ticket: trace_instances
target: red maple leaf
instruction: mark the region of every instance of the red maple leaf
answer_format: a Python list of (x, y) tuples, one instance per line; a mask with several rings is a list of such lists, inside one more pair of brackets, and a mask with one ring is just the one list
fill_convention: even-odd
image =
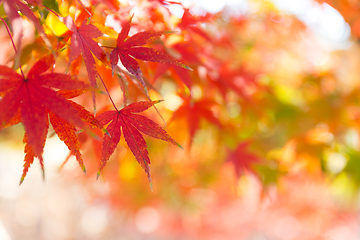
[[(206, 32), (204, 32), (202, 28), (198, 26), (200, 22), (201, 24), (205, 23), (210, 21), (214, 16), (214, 15), (207, 13), (206, 15), (202, 16), (196, 16), (192, 14), (191, 15), (190, 9), (186, 8), (184, 8), (184, 13), (182, 17), (182, 19), (178, 26), (182, 29), (185, 30), (190, 30), (196, 33), (201, 36), (205, 39), (210, 42), (214, 42), (214, 39), (210, 37), (209, 36)], [(189, 34), (190, 38), (191, 37), (193, 35)]]
[(116, 48), (113, 49), (110, 55), (110, 61), (113, 71), (113, 72), (119, 60), (128, 71), (135, 76), (138, 81), (142, 84), (145, 90), (147, 89), (145, 83), (143, 79), (141, 70), (138, 63), (134, 58), (145, 61), (167, 63), (173, 64), (183, 68), (191, 70), (192, 69), (178, 61), (169, 55), (165, 53), (155, 49), (141, 46), (156, 39), (165, 34), (171, 33), (171, 31), (162, 31), (158, 32), (152, 31), (146, 31), (140, 32), (130, 37), (126, 40), (130, 30), (131, 18), (123, 27), (121, 31), (118, 36), (117, 41)]
[(190, 138), (189, 145), (190, 147), (196, 131), (200, 128), (199, 127), (201, 119), (205, 119), (211, 123), (218, 126), (220, 128), (222, 128), (222, 125), (218, 118), (215, 117), (211, 109), (212, 105), (213, 106), (219, 105), (214, 100), (205, 99), (195, 102), (189, 97), (187, 97), (182, 105), (174, 112), (170, 122), (177, 119), (181, 118), (185, 118), (187, 119)]
[(187, 71), (182, 68), (168, 64), (158, 64), (155, 69), (156, 69), (155, 74), (153, 78), (153, 81), (156, 81), (159, 77), (163, 75), (169, 70), (171, 70), (172, 74), (175, 78), (177, 78), (183, 82), (190, 90), (192, 86), (192, 80), (190, 75), (188, 71)]
[(210, 82), (211, 83), (218, 88), (224, 99), (226, 99), (227, 92), (231, 90), (233, 91), (249, 103), (253, 104), (253, 100), (250, 93), (255, 90), (249, 91), (247, 89), (256, 89), (261, 88), (256, 80), (256, 75), (249, 72), (243, 67), (231, 68), (230, 64), (226, 63), (221, 66), (217, 78), (209, 78)]
[(102, 125), (108, 125), (107, 130), (110, 136), (105, 135), (102, 143), (101, 162), (97, 177), (99, 177), (101, 171), (119, 143), (122, 132), (126, 142), (136, 159), (145, 171), (151, 186), (152, 184), (149, 165), (150, 161), (146, 143), (140, 132), (155, 138), (169, 142), (181, 148), (182, 148), (176, 141), (169, 136), (165, 130), (164, 130), (157, 124), (151, 120), (141, 115), (135, 114), (146, 110), (155, 104), (162, 101), (141, 101), (129, 105), (120, 110), (108, 111), (102, 113), (97, 116), (97, 118)]
[[(72, 103), (54, 90), (66, 90), (85, 89), (89, 87), (86, 83), (78, 80), (71, 76), (57, 73), (44, 73), (54, 62), (53, 56), (51, 55), (41, 59), (31, 68), (26, 77), (5, 66), (0, 66), (0, 92), (3, 96), (0, 102), (0, 129), (20, 122), (24, 125), (26, 137), (24, 139), (25, 145), (25, 165), (24, 174), (26, 174), (28, 168), (33, 161), (34, 156), (38, 158), (42, 164), (42, 155), (48, 129), (48, 112), (53, 124), (56, 118), (64, 120), (60, 124), (66, 123), (80, 127), (84, 127), (83, 119), (88, 118)], [(56, 132), (61, 134), (58, 136), (64, 141), (69, 148), (76, 155), (76, 149), (67, 142), (55, 122), (54, 127)], [(79, 161), (80, 165), (83, 163)]]
[(81, 53), (83, 57), (89, 77), (90, 84), (94, 87), (97, 87), (96, 80), (97, 76), (98, 78), (98, 73), (95, 66), (95, 60), (91, 52), (99, 59), (102, 61), (106, 61), (106, 55), (102, 48), (92, 39), (99, 37), (103, 35), (101, 31), (92, 24), (86, 24), (86, 20), (84, 20), (79, 28), (75, 24), (73, 20), (69, 15), (64, 18), (60, 17), (59, 18), (67, 27), (72, 32), (71, 41), (71, 46), (69, 56), (69, 60), (68, 64), (75, 60)]
[[(80, 166), (86, 175), (86, 171), (80, 151), (80, 144), (77, 135), (77, 130), (74, 125), (73, 125), (67, 121), (53, 113), (49, 112), (49, 118), (51, 123), (53, 127), (60, 140), (64, 142), (70, 151), (70, 155), (71, 154), (75, 156)], [(80, 117), (83, 121), (87, 123), (93, 127), (96, 127), (102, 129), (103, 127), (95, 118), (92, 114), (83, 107), (76, 103), (69, 100), (73, 107), (77, 110)], [(103, 132), (107, 133), (106, 131)]]
[(252, 164), (260, 161), (259, 157), (255, 155), (252, 153), (248, 152), (247, 148), (251, 143), (250, 141), (246, 141), (239, 144), (238, 145), (234, 151), (228, 151), (228, 154), (226, 162), (230, 162), (234, 164), (235, 172), (238, 179), (242, 173), (246, 170), (251, 172), (254, 173), (254, 171), (252, 168)]

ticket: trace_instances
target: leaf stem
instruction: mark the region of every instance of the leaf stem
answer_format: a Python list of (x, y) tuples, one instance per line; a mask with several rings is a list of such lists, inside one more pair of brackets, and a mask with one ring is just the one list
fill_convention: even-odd
[(80, 0), (78, 0), (79, 4), (83, 7), (85, 11), (89, 14), (89, 15), (91, 19), (92, 15), (83, 4)]
[(116, 111), (119, 111), (116, 106), (112, 98), (111, 97), (111, 96), (103, 80), (100, 75), (99, 73), (99, 77), (105, 89), (105, 90), (107, 93), (111, 102), (114, 107)]
[(45, 6), (44, 5), (45, 9), (46, 9), (50, 12), (57, 16), (59, 18), (60, 17), (56, 12), (49, 8)]
[[(3, 21), (8, 33), (12, 43), (15, 53), (16, 54), (18, 54), (18, 51), (17, 50), (14, 42), (9, 29), (7, 24), (4, 19), (0, 17), (1, 20)], [(19, 66), (21, 73), (25, 79), (25, 76), (21, 67), (21, 65), (19, 65)]]

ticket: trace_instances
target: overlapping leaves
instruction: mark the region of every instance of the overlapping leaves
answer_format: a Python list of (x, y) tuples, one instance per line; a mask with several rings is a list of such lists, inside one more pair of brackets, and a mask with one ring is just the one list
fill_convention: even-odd
[(140, 32), (128, 38), (127, 37), (129, 33), (131, 24), (131, 18), (123, 27), (117, 38), (116, 47), (112, 51), (110, 55), (110, 61), (113, 71), (114, 71), (119, 59), (125, 68), (132, 74), (133, 74), (146, 90), (146, 85), (143, 79), (142, 73), (139, 65), (134, 58), (145, 61), (165, 63), (173, 64), (180, 67), (190, 70), (190, 68), (169, 55), (153, 48), (145, 47), (140, 47), (156, 39), (165, 34), (171, 33), (171, 31), (162, 31), (158, 32), (152, 31), (146, 31)]
[(55, 90), (70, 90), (87, 89), (89, 85), (69, 75), (57, 73), (44, 73), (53, 65), (54, 60), (52, 55), (42, 58), (31, 68), (26, 77), (5, 66), (0, 66), (0, 94), (4, 95), (0, 102), (0, 116), (1, 128), (21, 122), (24, 125), (26, 137), (24, 138), (26, 155), (25, 157), (24, 172), (21, 182), (26, 175), (27, 169), (33, 161), (35, 157), (39, 158), (42, 167), (42, 155), (48, 129), (48, 114), (50, 114), (50, 120), (56, 132), (76, 157), (85, 172), (85, 168), (78, 150), (78, 145), (74, 126), (85, 128), (85, 121), (101, 127), (89, 112), (67, 99)]

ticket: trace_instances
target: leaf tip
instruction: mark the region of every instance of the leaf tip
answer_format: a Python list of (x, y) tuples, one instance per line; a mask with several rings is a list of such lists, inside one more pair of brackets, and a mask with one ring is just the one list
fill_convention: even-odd
[(150, 171), (150, 168), (148, 164), (145, 164), (146, 168), (145, 169), (147, 170), (145, 170), (148, 177), (149, 185), (152, 192), (153, 192), (153, 184)]
[(103, 127), (102, 132), (111, 138), (111, 136), (109, 132), (108, 132), (106, 128), (104, 128)]
[(81, 168), (85, 175), (87, 174), (86, 169), (84, 163), (83, 165), (82, 163)]
[(183, 65), (182, 67), (188, 70), (193, 71), (193, 69), (188, 66), (184, 64)]
[(176, 143), (177, 146), (183, 150), (185, 149), (178, 143)]

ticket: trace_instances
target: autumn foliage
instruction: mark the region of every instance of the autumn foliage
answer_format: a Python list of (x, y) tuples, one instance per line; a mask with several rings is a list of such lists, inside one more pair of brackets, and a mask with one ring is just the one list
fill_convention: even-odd
[[(139, 64), (134, 58), (147, 61), (174, 64), (188, 70), (192, 69), (166, 53), (152, 48), (141, 46), (171, 32), (172, 31), (142, 31), (128, 38), (132, 17), (124, 24), (117, 38), (116, 43), (108, 57), (103, 49), (94, 39), (100, 37), (104, 34), (94, 25), (86, 22), (92, 18), (88, 9), (82, 9), (84, 14), (89, 14), (78, 27), (71, 16), (62, 17), (50, 8), (34, 2), (28, 2), (29, 6), (19, 1), (11, 2), (5, 1), (5, 6), (10, 5), (4, 10), (9, 16), (9, 22), (14, 23), (20, 16), (16, 14), (18, 10), (32, 20), (36, 25), (44, 43), (49, 41), (39, 21), (29, 7), (33, 5), (43, 9), (56, 16), (69, 29), (64, 35), (70, 39), (68, 45), (63, 38), (64, 47), (68, 49), (68, 64), (66, 72), (73, 61), (82, 57), (88, 74), (89, 84), (78, 80), (75, 75), (54, 73), (55, 58), (60, 54), (58, 47), (55, 51), (50, 45), (48, 54), (36, 61), (25, 77), (20, 63), (19, 69), (21, 74), (6, 66), (1, 66), (1, 90), (2, 98), (0, 103), (2, 128), (14, 125), (20, 122), (24, 125), (25, 131), (24, 143), (26, 143), (23, 175), (20, 184), (24, 179), (27, 172), (35, 157), (39, 159), (42, 169), (44, 165), (42, 156), (49, 125), (49, 120), (56, 133), (77, 159), (82, 169), (86, 173), (80, 150), (80, 146), (76, 132), (76, 128), (85, 129), (86, 124), (102, 129), (107, 134), (104, 138), (102, 146), (100, 167), (98, 175), (114, 151), (119, 141), (122, 132), (129, 147), (140, 164), (144, 169), (152, 186), (149, 164), (150, 164), (146, 143), (139, 131), (156, 138), (181, 146), (172, 139), (159, 125), (147, 118), (133, 113), (142, 112), (160, 101), (151, 101)], [(117, 73), (121, 79), (125, 72), (117, 66), (119, 59), (127, 71), (140, 83), (148, 102), (141, 101), (129, 105), (122, 109), (118, 110), (107, 89), (106, 85), (98, 71), (94, 56), (106, 65), (111, 65), (112, 74)], [(94, 105), (94, 115), (96, 107), (96, 96), (97, 80), (101, 81), (115, 110), (103, 112), (95, 118), (91, 113), (78, 104), (67, 99), (67, 95), (79, 95), (87, 91), (91, 91)], [(12, 39), (14, 50), (18, 55), (17, 49), (21, 44), (21, 38), (16, 38), (17, 47)], [(15, 33), (22, 23), (11, 25)], [(122, 89), (125, 95), (128, 90)], [(52, 73), (44, 73), (50, 69)], [(70, 71), (75, 68), (73, 63)], [(106, 130), (103, 126), (107, 126)]]
[[(272, 4), (257, 10), (258, 21), (246, 15), (194, 14), (180, 3), (161, 1), (145, 1), (139, 4), (139, 12), (135, 11), (132, 5), (115, 1), (90, 1), (85, 4), (81, 1), (17, 1), (3, 0), (1, 5), (3, 27), (7, 30), (12, 49), (0, 69), (0, 118), (2, 130), (21, 123), (25, 134), (23, 139), (25, 152), (22, 182), (36, 157), (44, 168), (43, 150), (47, 138), (56, 134), (66, 145), (85, 173), (89, 165), (88, 174), (99, 176), (111, 158), (118, 158), (129, 150), (145, 172), (151, 185), (149, 154), (156, 156), (153, 161), (160, 161), (168, 155), (177, 158), (183, 154), (193, 159), (204, 158), (194, 163), (194, 169), (203, 168), (201, 175), (207, 173), (206, 163), (218, 167), (232, 165), (234, 177), (239, 178), (244, 174), (253, 175), (266, 186), (278, 183), (279, 179), (298, 169), (305, 172), (333, 174), (335, 170), (327, 169), (328, 157), (336, 153), (347, 157), (348, 161), (340, 171), (352, 176), (357, 171), (350, 167), (357, 150), (346, 141), (348, 132), (358, 128), (357, 85), (350, 90), (343, 87), (339, 81), (336, 67), (317, 68), (315, 63), (307, 62), (307, 67), (297, 65), (297, 58), (304, 58), (309, 53), (301, 38), (307, 27), (295, 17), (288, 16), (283, 19), (287, 25), (286, 32), (279, 22), (280, 17)], [(350, 25), (353, 35), (357, 37), (359, 16), (349, 1), (323, 1), (337, 8)], [(30, 43), (24, 43), (25, 23), (33, 26), (34, 40)], [(173, 17), (169, 9), (171, 5), (183, 7), (182, 18)], [(160, 139), (184, 149), (176, 150), (144, 136)], [(105, 179), (117, 171), (117, 165), (108, 168)], [(199, 148), (207, 153), (202, 156), (197, 152)], [(214, 156), (221, 156), (216, 161)]]
[[(286, 12), (281, 12), (272, 1), (249, 1), (246, 9), (224, 8), (222, 12), (211, 14), (178, 2), (154, 0), (139, 1), (95, 0), (0, 0), (0, 10), (3, 51), (0, 60), (0, 139), (19, 132), (23, 134), (21, 147), (24, 151), (23, 169), (19, 169), (20, 189), (26, 184), (33, 164), (39, 161), (45, 180), (48, 170), (44, 150), (48, 139), (57, 137), (68, 147), (69, 155), (59, 167), (71, 184), (80, 184), (89, 202), (102, 200), (112, 208), (126, 209), (126, 214), (136, 214), (139, 208), (148, 205), (160, 212), (164, 222), (159, 231), (167, 240), (175, 231), (191, 239), (234, 239), (252, 239), (250, 234), (259, 230), (279, 239), (320, 239), (320, 235), (333, 236), (333, 229), (348, 229), (352, 234), (356, 222), (350, 203), (357, 198), (360, 184), (359, 144), (360, 114), (359, 53), (360, 19), (359, 4), (349, 0), (317, 0), (312, 2), (318, 9), (329, 8), (342, 14), (351, 35), (342, 48), (329, 50), (322, 46), (317, 35), (299, 18)], [(347, 239), (356, 239), (350, 232)], [(181, 10), (174, 15), (174, 9)]]

